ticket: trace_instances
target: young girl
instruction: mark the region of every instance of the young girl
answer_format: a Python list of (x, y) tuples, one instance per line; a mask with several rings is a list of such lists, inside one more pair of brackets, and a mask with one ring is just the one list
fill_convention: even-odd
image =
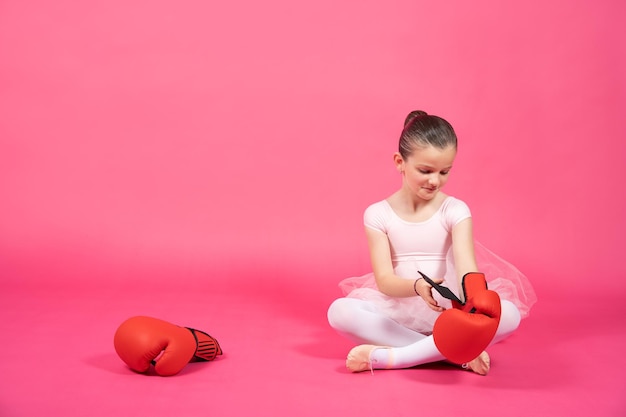
[[(532, 286), (519, 271), (474, 241), (470, 211), (465, 202), (444, 194), (441, 190), (448, 180), (457, 151), (457, 137), (452, 127), (445, 119), (419, 111), (413, 111), (407, 116), (400, 139), (398, 152), (394, 154), (394, 163), (402, 177), (402, 187), (386, 199), (370, 206), (365, 210), (364, 221), (373, 272), (362, 277), (349, 278), (339, 284), (347, 296), (334, 301), (328, 311), (328, 319), (331, 326), (341, 334), (360, 344), (349, 352), (346, 365), (351, 372), (378, 369), (405, 368), (445, 359), (435, 345), (432, 333), (434, 323), (440, 313), (451, 306), (451, 302), (438, 294), (421, 276), (418, 270), (432, 278), (435, 283), (445, 285), (459, 296), (462, 277), (469, 272), (484, 272), (490, 288), (500, 295), (502, 309), (500, 322), (493, 343), (500, 341), (513, 333), (536, 299)], [(462, 367), (485, 376), (491, 367), (488, 353), (484, 352)]]

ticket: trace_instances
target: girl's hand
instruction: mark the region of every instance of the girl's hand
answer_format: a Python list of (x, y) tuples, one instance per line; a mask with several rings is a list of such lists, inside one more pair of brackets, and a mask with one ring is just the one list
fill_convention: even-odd
[[(443, 307), (439, 306), (436, 300), (432, 296), (432, 287), (425, 279), (419, 278), (415, 283), (415, 290), (422, 298), (431, 309), (438, 312), (441, 312), (445, 310)], [(437, 284), (441, 284), (443, 281), (443, 279), (433, 279), (431, 280)]]

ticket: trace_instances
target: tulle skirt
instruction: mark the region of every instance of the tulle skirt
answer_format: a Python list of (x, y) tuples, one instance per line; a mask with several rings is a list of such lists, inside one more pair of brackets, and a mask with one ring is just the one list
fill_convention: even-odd
[[(440, 313), (431, 310), (420, 297), (391, 297), (379, 292), (372, 272), (362, 276), (349, 278), (340, 281), (339, 286), (346, 297), (360, 299), (368, 301), (375, 305), (380, 312), (404, 326), (426, 335), (431, 334), (434, 323)], [(486, 248), (481, 243), (475, 242), (475, 253), (479, 271), (485, 274), (489, 289), (497, 292), (501, 299), (507, 300), (515, 304), (519, 310), (522, 318), (527, 317), (533, 304), (538, 300), (529, 279), (515, 267)], [(458, 296), (458, 286), (453, 257), (450, 251), (446, 257), (446, 272), (443, 283)], [(433, 296), (442, 307), (451, 308), (451, 302), (441, 296), (433, 289)], [(417, 273), (418, 265), (414, 267), (416, 275), (407, 279), (416, 279), (420, 276)]]

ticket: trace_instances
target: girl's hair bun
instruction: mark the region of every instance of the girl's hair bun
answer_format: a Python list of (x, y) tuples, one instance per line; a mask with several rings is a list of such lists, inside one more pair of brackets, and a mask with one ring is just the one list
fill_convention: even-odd
[(404, 123), (404, 127), (408, 126), (415, 118), (428, 115), (427, 112), (420, 110), (414, 110), (409, 113), (406, 118)]

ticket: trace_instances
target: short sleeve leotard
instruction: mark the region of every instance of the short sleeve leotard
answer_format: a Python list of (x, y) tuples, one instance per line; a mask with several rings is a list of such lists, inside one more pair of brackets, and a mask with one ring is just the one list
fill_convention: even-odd
[[(452, 242), (451, 234), (453, 227), (471, 216), (470, 208), (461, 200), (448, 196), (437, 211), (427, 220), (420, 222), (409, 222), (399, 217), (386, 200), (374, 203), (364, 211), (364, 226), (386, 234), (389, 240), (392, 264), (396, 275), (402, 278), (413, 280), (419, 278), (418, 270), (433, 278), (444, 278), (444, 284), (458, 295), (458, 285), (451, 248)], [(367, 300), (374, 304), (378, 310), (400, 323), (421, 333), (430, 334), (438, 313), (430, 309), (420, 297), (391, 297), (379, 292), (373, 274), (369, 273), (363, 276), (345, 279), (340, 283), (340, 287), (348, 297)], [(498, 292), (501, 298), (506, 299), (517, 305), (523, 317), (527, 315), (530, 308), (536, 299), (533, 289), (527, 278), (512, 265), (498, 257), (475, 241), (476, 258), (480, 272), (484, 272), (490, 289)], [(433, 290), (433, 295), (442, 306), (450, 309), (451, 303)]]

